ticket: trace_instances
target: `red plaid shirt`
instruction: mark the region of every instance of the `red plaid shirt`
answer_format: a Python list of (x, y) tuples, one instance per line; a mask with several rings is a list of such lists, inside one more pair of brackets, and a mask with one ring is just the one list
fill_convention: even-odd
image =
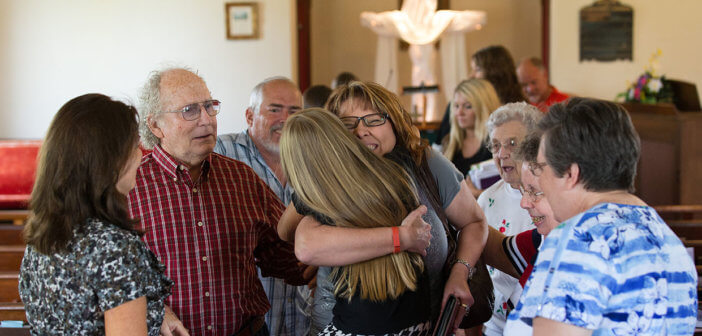
[(157, 145), (152, 153), (145, 155), (138, 170), (136, 187), (129, 195), (130, 210), (132, 217), (140, 219), (145, 233), (142, 239), (166, 267), (166, 274), (176, 282), (167, 303), (193, 335), (231, 335), (241, 328), (252, 317), (264, 315), (270, 306), (257, 275), (256, 264), (264, 275), (284, 278), (292, 284), (303, 284), (302, 271), (294, 254), (293, 246), (279, 239), (275, 227), (284, 208), (275, 195), (251, 168), (242, 163), (214, 153), (203, 162), (202, 176), (197, 184), (192, 182), (188, 171)]

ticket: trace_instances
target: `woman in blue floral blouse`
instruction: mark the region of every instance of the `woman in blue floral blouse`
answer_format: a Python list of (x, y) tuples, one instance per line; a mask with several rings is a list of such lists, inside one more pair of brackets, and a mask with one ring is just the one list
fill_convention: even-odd
[(24, 234), (27, 246), (21, 267), (19, 289), (33, 335), (92, 335), (109, 334), (132, 335), (158, 335), (164, 316), (164, 300), (169, 294), (173, 282), (163, 275), (163, 266), (141, 241), (139, 233), (133, 229), (135, 221), (129, 218), (125, 196), (134, 187), (136, 171), (141, 159), (137, 121), (137, 111), (132, 107), (99, 94), (88, 94), (73, 99), (65, 104), (54, 117), (41, 150), (38, 170), (30, 205), (33, 215), (27, 223)]
[(652, 208), (632, 193), (641, 144), (627, 112), (620, 106), (609, 102), (574, 97), (568, 103), (554, 105), (539, 124), (542, 135), (536, 163), (532, 168), (557, 220), (563, 223), (551, 231), (542, 244), (535, 266), (517, 306), (509, 316), (504, 335), (693, 335), (697, 313), (697, 273), (693, 262), (679, 239)]

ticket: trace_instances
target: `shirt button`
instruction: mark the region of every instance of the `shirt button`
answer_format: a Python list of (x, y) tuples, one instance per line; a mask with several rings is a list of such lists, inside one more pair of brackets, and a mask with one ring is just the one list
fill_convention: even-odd
[(193, 188), (192, 191), (193, 193), (197, 193), (198, 192), (197, 188)]
[(205, 292), (205, 296), (208, 297), (210, 296), (210, 293), (209, 292)]
[(175, 182), (177, 182), (178, 178), (177, 180), (177, 177), (174, 177), (173, 180)]
[(208, 330), (212, 330), (214, 328), (210, 325), (208, 325), (207, 328)]
[(205, 256), (203, 257), (202, 258), (203, 261), (207, 261), (207, 257)]
[(202, 222), (198, 222), (197, 224), (200, 228), (201, 226), (202, 228), (203, 224)]

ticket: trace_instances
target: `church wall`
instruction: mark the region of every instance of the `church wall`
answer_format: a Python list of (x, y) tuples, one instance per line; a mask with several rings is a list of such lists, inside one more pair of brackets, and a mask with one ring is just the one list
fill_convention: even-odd
[(579, 12), (582, 7), (592, 4), (592, 0), (579, 0), (561, 1), (551, 0), (551, 31), (550, 41), (551, 77), (552, 83), (562, 90), (580, 95), (612, 100), (620, 92), (625, 90), (629, 81), (634, 82), (648, 64), (650, 56), (660, 48), (663, 54), (660, 60), (660, 73), (669, 78), (692, 82), (697, 85), (698, 93), (702, 92), (702, 63), (699, 59), (699, 54), (702, 49), (702, 23), (699, 19), (699, 14), (702, 10), (702, 0), (676, 0), (668, 2), (653, 0), (627, 0), (621, 1), (632, 7), (634, 12), (633, 35), (633, 61), (596, 62), (592, 61), (579, 62)]
[(226, 40), (224, 1), (172, 0), (130, 0), (108, 1), (76, 0), (0, 0), (0, 99), (3, 107), (0, 111), (0, 138), (42, 138), (53, 116), (63, 103), (76, 96), (91, 92), (98, 92), (137, 103), (137, 89), (144, 83), (149, 72), (165, 63), (190, 66), (203, 76), (214, 97), (223, 101), (223, 108), (218, 117), (219, 134), (246, 129), (244, 114), (251, 88), (262, 79), (274, 75), (293, 76), (296, 72), (294, 26), (295, 0), (274, 0), (258, 1), (260, 38), (256, 40)]
[[(362, 11), (371, 11), (376, 12), (399, 9), (397, 0), (311, 0), (311, 34), (312, 84), (330, 84), (333, 78), (341, 71), (351, 71), (364, 80), (373, 80), (377, 37), (370, 29), (361, 26), (359, 16)], [(466, 33), (466, 53), (470, 55), (479, 49), (494, 44), (502, 44), (512, 52), (516, 62), (523, 57), (541, 55), (541, 9), (540, 0), (450, 0), (450, 9), (459, 10), (482, 10), (487, 12), (487, 24), (482, 30)], [(398, 51), (399, 87), (410, 85), (410, 61), (406, 50)], [(443, 109), (447, 101), (439, 94), (438, 105)], [(403, 97), (404, 106), (409, 106), (409, 97)], [(440, 64), (437, 58), (437, 73), (440, 77)]]

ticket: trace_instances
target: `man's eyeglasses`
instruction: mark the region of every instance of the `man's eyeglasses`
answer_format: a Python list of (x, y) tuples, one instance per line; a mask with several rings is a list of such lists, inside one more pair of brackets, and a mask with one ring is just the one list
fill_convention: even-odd
[(362, 117), (352, 117), (354, 116), (342, 117), (340, 118), (345, 127), (350, 130), (354, 130), (359, 124), (361, 120), (366, 127), (375, 127), (380, 126), (386, 123), (389, 118), (388, 114), (380, 113), (372, 113), (374, 114), (369, 114)]
[(497, 153), (500, 149), (501, 148), (505, 150), (509, 150), (512, 151), (518, 146), (518, 142), (515, 138), (511, 138), (505, 143), (501, 143), (496, 141), (492, 142), (487, 145), (487, 149), (492, 153)]
[(180, 109), (175, 111), (166, 111), (163, 113), (176, 113), (180, 112), (183, 118), (188, 121), (197, 120), (200, 116), (203, 107), (209, 116), (215, 116), (220, 112), (221, 102), (218, 100), (207, 100), (205, 101), (191, 104), (187, 105)]
[(543, 167), (544, 167), (549, 164), (545, 162), (538, 163), (540, 162), (531, 162), (527, 164), (530, 171), (533, 175), (537, 177), (541, 175), (543, 171)]
[(532, 203), (536, 203), (540, 201), (544, 194), (542, 191), (527, 190), (523, 187), (525, 186), (520, 185), (519, 188), (520, 193), (524, 196), (528, 197), (528, 198)]

